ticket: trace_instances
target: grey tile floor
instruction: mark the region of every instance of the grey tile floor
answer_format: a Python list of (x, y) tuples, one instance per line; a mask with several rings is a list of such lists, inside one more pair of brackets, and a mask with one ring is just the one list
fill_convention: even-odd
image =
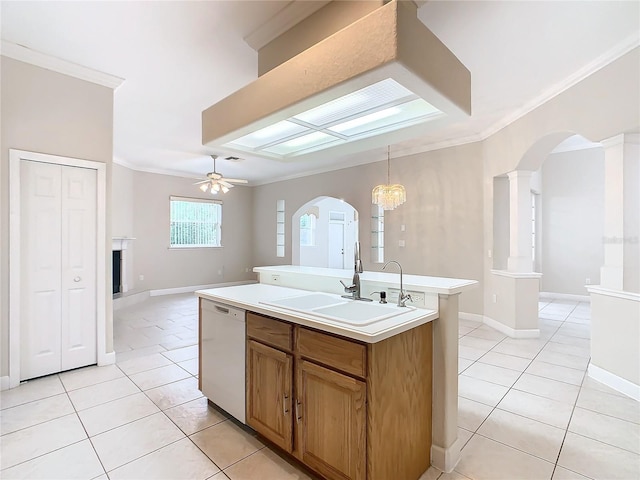
[[(114, 347), (117, 353), (117, 364), (104, 367), (90, 367), (34, 380), (0, 394), (0, 478), (165, 479), (266, 480), (307, 479), (307, 475), (280, 458), (258, 440), (211, 407), (197, 389), (197, 300), (191, 295), (176, 295), (152, 298), (143, 303), (114, 312)], [(461, 462), (449, 475), (430, 468), (422, 480), (621, 479), (640, 479), (640, 404), (585, 376), (589, 358), (590, 314), (588, 303), (540, 302), (540, 339), (514, 340), (478, 322), (460, 320), (459, 399), (459, 437), (463, 444)]]

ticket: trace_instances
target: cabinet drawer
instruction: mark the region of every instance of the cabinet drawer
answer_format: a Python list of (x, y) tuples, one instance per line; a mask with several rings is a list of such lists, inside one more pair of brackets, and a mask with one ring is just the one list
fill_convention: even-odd
[(366, 346), (346, 339), (339, 338), (319, 332), (300, 327), (296, 327), (296, 350), (299, 355), (357, 376), (362, 377), (366, 377)]
[(277, 320), (250, 312), (247, 312), (247, 336), (261, 341), (265, 343), (284, 350), (292, 351), (292, 325), (288, 323)]

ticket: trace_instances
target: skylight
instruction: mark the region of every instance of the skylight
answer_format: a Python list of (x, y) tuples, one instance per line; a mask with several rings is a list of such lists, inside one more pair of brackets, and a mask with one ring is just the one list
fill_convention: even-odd
[(320, 150), (337, 145), (393, 131), (440, 117), (443, 113), (439, 110), (394, 80), (388, 78), (314, 108), (308, 110), (224, 144), (225, 147), (256, 154), (278, 155), (284, 158)]

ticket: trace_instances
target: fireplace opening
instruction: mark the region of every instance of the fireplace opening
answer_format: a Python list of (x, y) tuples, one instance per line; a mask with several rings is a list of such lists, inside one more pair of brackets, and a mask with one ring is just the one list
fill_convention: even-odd
[(113, 295), (121, 293), (122, 287), (121, 267), (122, 251), (120, 250), (114, 250), (112, 253), (113, 257), (112, 258), (113, 285)]

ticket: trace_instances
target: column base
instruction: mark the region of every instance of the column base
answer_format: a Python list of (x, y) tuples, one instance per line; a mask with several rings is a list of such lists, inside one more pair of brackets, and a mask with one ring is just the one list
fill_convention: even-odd
[(451, 473), (460, 461), (461, 456), (460, 439), (458, 438), (450, 448), (444, 448), (436, 445), (432, 445), (431, 450), (431, 464), (436, 468), (446, 473)]

